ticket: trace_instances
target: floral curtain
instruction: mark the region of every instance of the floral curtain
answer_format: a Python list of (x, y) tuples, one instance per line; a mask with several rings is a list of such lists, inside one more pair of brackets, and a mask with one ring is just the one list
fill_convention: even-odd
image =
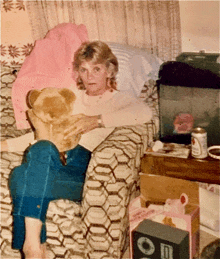
[(181, 41), (180, 18), (179, 1), (175, 0), (165, 1), (166, 0), (143, 1), (98, 1), (82, 0), (74, 1), (58, 0), (54, 1), (48, 0), (35, 0), (31, 1), (27, 1), (26, 5), (30, 20), (32, 30), (33, 40), (42, 39), (50, 29), (60, 23), (69, 22), (86, 25), (90, 40), (99, 40), (115, 42), (146, 48), (152, 53), (157, 55), (163, 60), (174, 60), (177, 55), (181, 52)]
[(24, 1), (20, 0), (1, 0), (0, 5), (1, 3), (1, 43), (0, 47), (1, 53), (1, 65), (7, 65), (15, 67), (21, 65), (32, 50), (34, 45), (34, 41), (31, 34), (31, 29), (29, 24), (29, 20)]

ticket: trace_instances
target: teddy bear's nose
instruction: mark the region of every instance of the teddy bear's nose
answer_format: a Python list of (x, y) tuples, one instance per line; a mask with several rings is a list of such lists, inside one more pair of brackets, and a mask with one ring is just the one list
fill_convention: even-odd
[(56, 116), (55, 112), (51, 111), (50, 113), (49, 111), (49, 114), (52, 119), (56, 117)]

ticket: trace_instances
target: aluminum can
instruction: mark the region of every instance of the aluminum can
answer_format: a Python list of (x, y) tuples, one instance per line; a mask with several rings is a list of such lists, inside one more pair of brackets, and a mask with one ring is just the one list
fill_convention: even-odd
[(207, 133), (203, 128), (199, 127), (198, 127), (194, 129), (193, 128), (191, 135), (191, 153), (193, 157), (202, 159), (203, 158), (207, 157)]

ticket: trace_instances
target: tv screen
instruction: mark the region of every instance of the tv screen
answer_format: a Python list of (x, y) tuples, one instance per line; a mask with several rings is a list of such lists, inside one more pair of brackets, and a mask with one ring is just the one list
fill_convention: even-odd
[(159, 106), (160, 128), (160, 137), (161, 141), (185, 144), (191, 144), (191, 132), (193, 128), (200, 127), (204, 128), (207, 132), (207, 138), (208, 146), (216, 145), (220, 145), (220, 89), (210, 88), (175, 86), (161, 84), (158, 86), (159, 96)]

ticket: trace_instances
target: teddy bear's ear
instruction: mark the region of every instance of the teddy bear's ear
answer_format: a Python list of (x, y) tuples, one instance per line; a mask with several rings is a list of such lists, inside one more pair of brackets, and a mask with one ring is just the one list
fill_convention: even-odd
[(65, 99), (68, 104), (69, 104), (74, 101), (75, 101), (76, 98), (74, 93), (69, 89), (65, 88), (63, 88), (59, 90), (60, 95), (62, 95)]
[(28, 92), (27, 97), (27, 105), (31, 108), (32, 108), (36, 100), (40, 94), (42, 92), (39, 90), (32, 90)]

